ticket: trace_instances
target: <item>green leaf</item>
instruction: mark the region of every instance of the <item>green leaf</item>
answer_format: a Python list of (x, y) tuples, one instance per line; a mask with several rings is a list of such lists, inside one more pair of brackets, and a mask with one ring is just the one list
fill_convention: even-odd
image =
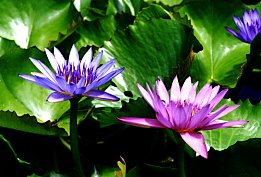
[(203, 51), (197, 53), (191, 68), (191, 74), (193, 79), (203, 81), (202, 83), (209, 82), (214, 82), (218, 84), (227, 86), (234, 87), (240, 74), (241, 66), (246, 60), (246, 54), (249, 53), (249, 45), (242, 42), (230, 34), (224, 27), (227, 26), (231, 27), (235, 26), (233, 19), (233, 15), (242, 16), (244, 9), (242, 4), (239, 0), (229, 1), (208, 0), (204, 1), (193, 1), (182, 5), (180, 12), (187, 15), (190, 20), (194, 30), (194, 34), (203, 47)]
[(54, 103), (50, 103), (45, 100), (52, 91), (41, 87), (25, 80), (19, 77), (18, 78), (18, 74), (26, 74), (30, 75), (31, 72), (40, 72), (32, 63), (29, 59), (29, 57), (41, 60), (49, 66), (49, 62), (47, 62), (46, 55), (35, 48), (24, 50), (17, 47), (5, 54), (0, 58), (0, 90), (1, 88), (0, 97), (0, 110), (5, 111), (15, 111), (18, 116), (21, 116), (27, 114), (34, 116), (42, 122), (50, 121), (54, 121), (59, 119), (63, 113), (69, 109), (69, 102)]
[(120, 169), (117, 167), (111, 168), (113, 167), (100, 166), (96, 166), (94, 171), (92, 175), (91, 176), (91, 177), (95, 177), (99, 176), (104, 177), (117, 177), (116, 175), (116, 171)]
[(73, 4), (68, 0), (62, 0), (58, 1), (54, 0), (49, 0), (48, 2), (44, 0), (25, 0), (21, 1), (13, 0), (2, 0), (0, 8), (1, 13), (0, 24), (0, 36), (10, 40), (14, 40), (16, 44), (23, 48), (28, 48), (32, 46), (36, 46), (42, 50), (49, 45), (50, 42), (58, 40), (61, 34), (66, 34), (72, 26), (72, 15), (75, 14), (74, 11)]
[(42, 123), (37, 122), (36, 118), (28, 115), (26, 115), (19, 117), (13, 112), (6, 112), (0, 111), (0, 127), (8, 128), (26, 132), (43, 135), (51, 135), (62, 136), (66, 136), (66, 134), (64, 130), (58, 128), (58, 127), (51, 124), (50, 122)]
[(190, 28), (181, 24), (174, 20), (166, 19), (152, 19), (148, 21), (139, 21), (134, 24), (129, 26), (125, 31), (121, 30), (115, 33), (115, 34), (111, 41), (106, 41), (104, 47), (106, 60), (116, 57), (117, 59), (116, 67), (125, 67), (125, 70), (118, 76), (114, 80), (119, 89), (123, 91), (132, 91), (134, 99), (141, 96), (136, 85), (137, 81), (143, 85), (147, 82), (151, 84), (155, 83), (157, 77), (159, 76), (163, 79), (165, 77), (173, 79), (175, 73), (179, 73), (182, 79), (188, 72), (189, 62), (185, 60), (190, 53), (194, 40)]
[(183, 0), (143, 0), (146, 2), (152, 2), (161, 3), (165, 5), (172, 6), (177, 5), (183, 2)]
[[(261, 122), (261, 104), (253, 105), (248, 100), (244, 102), (239, 102), (240, 106), (238, 108), (227, 115), (221, 118), (221, 120), (230, 120), (228, 121), (237, 120), (248, 120), (249, 122), (241, 128), (227, 128), (208, 131), (202, 131), (206, 140), (207, 144), (217, 150), (223, 150), (234, 144), (238, 141), (245, 141), (251, 138), (261, 138), (261, 126), (260, 128)], [(227, 99), (225, 103), (229, 105), (233, 105), (233, 102)]]
[(76, 44), (77, 47), (81, 46), (85, 46), (89, 45), (90, 46), (94, 45), (95, 46), (100, 47), (103, 45), (104, 41), (109, 40), (115, 31), (116, 29), (116, 22), (114, 18), (115, 17), (111, 15), (109, 16), (103, 17), (95, 20), (93, 21), (85, 21), (82, 25), (77, 28), (76, 32), (80, 35), (80, 39)]

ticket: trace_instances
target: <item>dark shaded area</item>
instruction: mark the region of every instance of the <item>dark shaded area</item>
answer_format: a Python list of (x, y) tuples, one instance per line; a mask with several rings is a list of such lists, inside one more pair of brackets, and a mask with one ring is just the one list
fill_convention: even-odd
[[(177, 176), (177, 148), (176, 144), (172, 142), (162, 129), (153, 129), (139, 128), (121, 124), (115, 125), (101, 129), (96, 121), (89, 121), (81, 123), (79, 128), (80, 146), (81, 156), (84, 168), (86, 172), (86, 176), (90, 176), (95, 166), (117, 167), (117, 163), (120, 159), (120, 156), (124, 158), (127, 166), (128, 177), (136, 176), (145, 177), (162, 176), (160, 177)], [(45, 173), (52, 171), (70, 176), (72, 169), (71, 155), (69, 150), (65, 147), (57, 137), (35, 135), (1, 128), (1, 132), (7, 140), (9, 140), (19, 158), (29, 163), (22, 164), (17, 161), (7, 144), (0, 140), (0, 166), (1, 176), (26, 176), (34, 173), (40, 176), (49, 176)], [(192, 158), (187, 152), (185, 155), (185, 160), (187, 177), (229, 177), (234, 176), (241, 177), (256, 177), (261, 176), (261, 165), (259, 161), (261, 158), (261, 139), (252, 139), (242, 142), (238, 142), (234, 145), (223, 151), (216, 151), (212, 149), (209, 152), (209, 159), (205, 159), (201, 157)]]

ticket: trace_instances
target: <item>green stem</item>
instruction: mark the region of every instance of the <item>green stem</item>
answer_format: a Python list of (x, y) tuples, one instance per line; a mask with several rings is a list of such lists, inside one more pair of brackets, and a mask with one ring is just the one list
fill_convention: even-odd
[(72, 155), (73, 159), (73, 163), (76, 177), (83, 177), (85, 176), (82, 168), (80, 157), (78, 142), (77, 122), (77, 117), (78, 103), (80, 99), (80, 97), (76, 97), (71, 99), (70, 100), (70, 111), (71, 109), (70, 116), (70, 129), (71, 147)]
[(181, 142), (179, 145), (178, 160), (178, 169), (179, 177), (186, 177), (185, 171), (184, 158), (184, 144), (185, 146), (184, 142)]

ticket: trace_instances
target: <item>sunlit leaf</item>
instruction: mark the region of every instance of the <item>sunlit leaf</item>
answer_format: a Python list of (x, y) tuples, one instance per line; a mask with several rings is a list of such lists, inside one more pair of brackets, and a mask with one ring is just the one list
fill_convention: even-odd
[(186, 14), (191, 21), (194, 31), (195, 36), (203, 46), (203, 51), (197, 53), (191, 69), (191, 74), (194, 79), (206, 82), (213, 82), (230, 87), (234, 87), (240, 74), (241, 66), (246, 60), (246, 54), (249, 53), (249, 44), (246, 44), (240, 41), (226, 31), (225, 26), (231, 27), (235, 25), (233, 19), (233, 15), (242, 16), (244, 9), (243, 5), (239, 0), (229, 1), (208, 0), (204, 1), (193, 1), (186, 3), (181, 6), (180, 12)]
[(33, 65), (29, 58), (30, 57), (41, 60), (48, 65), (47, 58), (45, 54), (34, 48), (28, 50), (24, 50), (17, 47), (13, 49), (4, 55), (0, 59), (0, 90), (1, 88), (0, 97), (0, 110), (5, 111), (14, 111), (19, 116), (27, 114), (34, 116), (40, 121), (44, 122), (49, 121), (54, 121), (60, 118), (63, 113), (69, 109), (69, 102), (54, 103), (50, 103), (45, 100), (51, 92), (50, 90), (41, 87), (30, 82), (26, 81), (18, 76), (18, 74), (26, 74), (30, 75), (31, 72), (39, 72), (37, 68)]
[(49, 42), (59, 40), (60, 34), (66, 34), (72, 26), (72, 15), (75, 14), (74, 11), (73, 4), (68, 0), (54, 1), (56, 0), (49, 0), (48, 2), (44, 0), (26, 0), (22, 1), (10, 0), (2, 0), (0, 8), (1, 13), (0, 24), (0, 36), (10, 40), (14, 40), (16, 44), (23, 48), (28, 48), (32, 46), (36, 46), (42, 50), (49, 45)]
[(131, 91), (133, 94), (133, 98), (140, 97), (136, 84), (138, 82), (143, 85), (147, 82), (151, 84), (155, 82), (156, 79), (159, 75), (162, 79), (165, 77), (173, 79), (175, 73), (179, 73), (183, 78), (187, 73), (190, 61), (186, 60), (190, 53), (194, 40), (191, 29), (174, 20), (159, 18), (161, 19), (152, 19), (148, 21), (143, 21), (141, 20), (130, 26), (125, 31), (121, 30), (117, 31), (112, 39), (112, 40), (105, 43), (104, 49), (106, 53), (107, 59), (117, 57), (117, 67), (126, 67), (123, 73), (115, 78), (115, 81), (119, 89), (126, 91)]
[[(245, 141), (251, 138), (261, 138), (261, 104), (253, 105), (247, 100), (247, 101), (243, 102), (239, 102), (240, 106), (235, 110), (230, 113), (221, 119), (226, 120), (248, 120), (249, 122), (241, 128), (227, 128), (208, 131), (204, 131), (201, 133), (203, 133), (208, 145), (212, 147), (217, 150), (223, 150), (234, 144), (238, 141)], [(225, 103), (229, 105), (233, 105), (232, 101), (227, 100)]]

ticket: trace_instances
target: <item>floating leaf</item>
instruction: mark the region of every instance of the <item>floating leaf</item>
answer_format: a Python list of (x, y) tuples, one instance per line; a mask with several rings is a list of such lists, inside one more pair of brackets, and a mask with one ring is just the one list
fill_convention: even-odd
[(230, 87), (234, 87), (240, 74), (241, 66), (246, 60), (246, 54), (249, 53), (249, 44), (243, 43), (226, 31), (225, 26), (231, 26), (234, 24), (233, 15), (242, 16), (244, 9), (242, 4), (235, 0), (233, 1), (205, 0), (207, 1), (193, 1), (182, 5), (180, 12), (186, 14), (191, 21), (194, 31), (194, 35), (202, 45), (204, 49), (195, 55), (195, 59), (191, 68), (191, 74), (193, 79), (203, 81), (202, 83), (209, 82), (213, 82)]
[(0, 110), (5, 111), (15, 111), (18, 116), (21, 116), (27, 114), (34, 116), (38, 119), (43, 122), (50, 121), (54, 121), (60, 118), (63, 113), (69, 109), (69, 102), (55, 103), (50, 103), (45, 100), (51, 92), (50, 90), (41, 87), (30, 82), (26, 81), (18, 76), (18, 74), (29, 74), (34, 71), (39, 72), (37, 68), (33, 65), (29, 58), (30, 57), (41, 60), (46, 59), (47, 58), (45, 54), (35, 48), (24, 50), (17, 47), (12, 50), (4, 55), (0, 59), (0, 90), (1, 88), (0, 97)]
[(141, 20), (130, 26), (125, 31), (121, 30), (117, 31), (112, 39), (112, 40), (105, 43), (104, 49), (106, 53), (107, 60), (113, 57), (117, 58), (117, 67), (125, 67), (125, 71), (114, 79), (119, 89), (125, 91), (132, 91), (134, 99), (140, 96), (136, 84), (138, 82), (142, 84), (149, 83), (154, 83), (158, 75), (162, 78), (166, 77), (172, 79), (177, 72), (183, 77), (187, 74), (186, 68), (189, 68), (189, 62), (185, 60), (190, 53), (194, 41), (191, 29), (174, 20), (166, 19), (152, 19), (145, 22)]
[[(247, 101), (243, 102), (239, 102), (240, 106), (238, 108), (222, 118), (220, 119), (225, 120), (248, 120), (249, 122), (242, 128), (227, 128), (208, 131), (202, 131), (207, 142), (207, 144), (217, 150), (223, 150), (234, 144), (238, 141), (245, 141), (251, 138), (261, 138), (261, 104), (253, 105), (247, 100)], [(225, 103), (229, 105), (233, 105), (233, 102), (229, 100), (228, 99)]]
[(11, 0), (2, 0), (0, 8), (1, 13), (0, 24), (0, 36), (10, 40), (14, 40), (16, 44), (23, 48), (28, 48), (32, 46), (36, 46), (42, 50), (48, 46), (50, 41), (59, 40), (60, 33), (65, 34), (68, 32), (69, 28), (72, 23), (72, 14), (75, 14), (71, 1), (65, 0), (60, 1), (50, 0), (47, 2), (44, 0), (25, 0), (21, 1)]

